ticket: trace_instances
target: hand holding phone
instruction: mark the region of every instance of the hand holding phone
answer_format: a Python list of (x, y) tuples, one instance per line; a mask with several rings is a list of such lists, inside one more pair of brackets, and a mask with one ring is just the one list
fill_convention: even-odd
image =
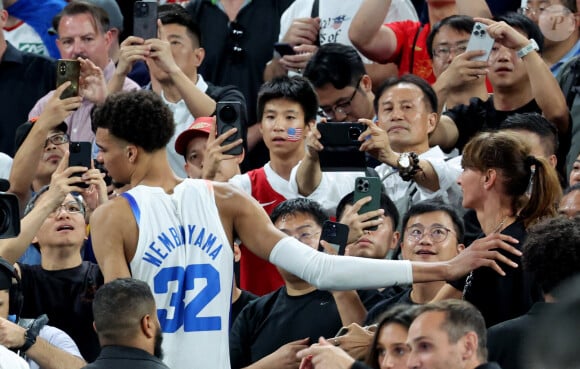
[[(344, 255), (346, 247), (349, 229), (346, 225), (340, 223), (329, 221), (324, 221), (320, 239), (326, 241), (334, 250), (339, 255)], [(324, 251), (324, 247), (320, 243), (318, 250), (320, 251)]]
[[(91, 154), (92, 152), (92, 146), (91, 142), (70, 142), (69, 147), (70, 156), (69, 157), (69, 167), (76, 166), (82, 166), (87, 168), (91, 168), (92, 158)], [(81, 180), (73, 185), (84, 188), (88, 188), (90, 186)], [(70, 177), (81, 177), (84, 172), (78, 172)]]
[(363, 123), (353, 122), (330, 122), (326, 123), (319, 123), (315, 126), (319, 132), (321, 137), (319, 141), (324, 146), (323, 150), (319, 152), (320, 165), (322, 171), (364, 171), (366, 167), (365, 153), (359, 150), (361, 143), (358, 139), (361, 133), (365, 131), (366, 127)]
[[(378, 210), (380, 207), (380, 199), (382, 187), (381, 180), (377, 177), (356, 177), (355, 182), (354, 197), (353, 201), (356, 202), (365, 197), (371, 196), (371, 201), (366, 203), (367, 204), (362, 205), (358, 213), (363, 214), (372, 211)], [(368, 230), (376, 230), (378, 226), (368, 227)], [(379, 219), (375, 217), (371, 220)]]
[(76, 60), (62, 59), (57, 60), (56, 87), (58, 87), (69, 80), (71, 83), (62, 93), (60, 96), (60, 99), (65, 99), (71, 97), (78, 96), (79, 94), (80, 65), (80, 61)]
[[(241, 102), (237, 101), (221, 101), (217, 103), (216, 110), (216, 124), (218, 137), (233, 128), (238, 129), (235, 133), (228, 137), (223, 141), (222, 146), (229, 145), (242, 138), (241, 113), (242, 115)], [(243, 146), (240, 144), (222, 153), (226, 155), (240, 155), (243, 151)]]
[(475, 57), (471, 60), (482, 61), (486, 61), (488, 60), (494, 44), (495, 40), (488, 34), (486, 25), (477, 21), (474, 26), (469, 40), (467, 46), (466, 51), (480, 50), (485, 51), (485, 54), (480, 56)]
[(274, 49), (278, 54), (281, 58), (287, 55), (295, 55), (296, 53), (293, 47), (288, 43), (283, 43), (278, 42), (274, 43)]

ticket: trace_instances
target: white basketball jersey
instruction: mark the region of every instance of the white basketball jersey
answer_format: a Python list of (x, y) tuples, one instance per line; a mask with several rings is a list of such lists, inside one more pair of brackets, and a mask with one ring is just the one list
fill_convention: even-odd
[(161, 187), (138, 186), (123, 194), (131, 206), (139, 229), (138, 245), (130, 266), (133, 277), (145, 281), (150, 285), (156, 301), (158, 315), (163, 332), (164, 362), (172, 369), (208, 368), (215, 369), (230, 369), (228, 337), (233, 277), (233, 252), (222, 226), (216, 205), (212, 186), (210, 181), (186, 179), (174, 188), (174, 194), (166, 194)]

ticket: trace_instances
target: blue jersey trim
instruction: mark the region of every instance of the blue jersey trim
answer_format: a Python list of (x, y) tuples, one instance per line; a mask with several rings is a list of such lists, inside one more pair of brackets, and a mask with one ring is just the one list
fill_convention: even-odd
[(138, 205), (134, 197), (130, 194), (125, 192), (120, 195), (125, 198), (128, 202), (130, 206), (136, 221), (137, 225), (138, 226), (139, 226), (140, 220), (140, 210)]

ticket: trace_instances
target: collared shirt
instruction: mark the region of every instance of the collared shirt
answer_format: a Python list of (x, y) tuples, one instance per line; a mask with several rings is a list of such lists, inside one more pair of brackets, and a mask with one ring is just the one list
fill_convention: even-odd
[(580, 55), (580, 40), (578, 40), (576, 44), (558, 61), (551, 66), (550, 69), (555, 78), (556, 77), (561, 69), (562, 66), (572, 58), (576, 56)]
[[(184, 169), (185, 161), (184, 157), (175, 151), (175, 142), (178, 136), (190, 126), (195, 119), (190, 112), (184, 100), (182, 99), (175, 103), (169, 102), (162, 91), (161, 94), (161, 98), (172, 112), (175, 124), (175, 132), (167, 146), (167, 153), (169, 164), (176, 175), (182, 178), (186, 178), (187, 174)], [(195, 86), (202, 92), (207, 93), (208, 85), (200, 74), (198, 74), (198, 78)]]
[[(71, 141), (93, 141), (95, 137), (91, 125), (91, 112), (94, 104), (86, 99), (83, 99), (81, 106), (64, 120), (68, 127), (68, 133)], [(48, 101), (54, 93), (54, 90), (53, 90), (40, 99), (32, 109), (29, 114), (28, 119), (39, 116), (44, 109)], [(112, 78), (115, 68), (114, 63), (110, 60), (108, 64), (103, 71), (106, 82)], [(125, 78), (122, 89), (124, 91), (140, 89), (140, 86), (132, 80)]]
[(56, 68), (54, 60), (44, 57), (19, 51), (8, 42), (7, 47), (0, 61), (0, 112), (0, 151), (12, 156), (14, 152), (14, 139), (16, 128), (27, 120), (28, 113), (37, 101), (56, 85)]

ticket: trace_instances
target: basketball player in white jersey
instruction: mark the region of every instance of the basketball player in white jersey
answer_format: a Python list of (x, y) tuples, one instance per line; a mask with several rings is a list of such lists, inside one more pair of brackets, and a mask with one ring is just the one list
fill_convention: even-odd
[[(511, 261), (492, 249), (499, 247), (518, 254), (508, 243), (514, 240), (502, 234), (487, 245), (469, 248), (451, 261), (443, 263), (416, 263), (329, 255), (319, 252), (276, 229), (261, 206), (245, 193), (228, 184), (198, 180), (177, 178), (169, 167), (165, 148), (174, 131), (172, 114), (158, 96), (149, 91), (140, 90), (112, 95), (94, 113), (93, 122), (96, 128), (96, 142), (100, 149), (97, 160), (103, 163), (114, 180), (132, 187), (125, 195), (98, 207), (91, 219), (91, 231), (95, 253), (106, 282), (121, 277), (134, 277), (145, 281), (151, 286), (158, 308), (158, 315), (164, 335), (163, 342), (166, 364), (173, 369), (205, 368), (229, 369), (228, 330), (233, 267), (233, 254), (231, 246), (236, 235), (258, 256), (268, 260), (321, 289), (346, 290), (360, 288), (378, 288), (396, 284), (438, 280), (453, 280), (480, 266), (489, 266), (502, 273), (496, 260), (515, 266)], [(278, 114), (279, 119), (285, 119), (284, 114)]]

